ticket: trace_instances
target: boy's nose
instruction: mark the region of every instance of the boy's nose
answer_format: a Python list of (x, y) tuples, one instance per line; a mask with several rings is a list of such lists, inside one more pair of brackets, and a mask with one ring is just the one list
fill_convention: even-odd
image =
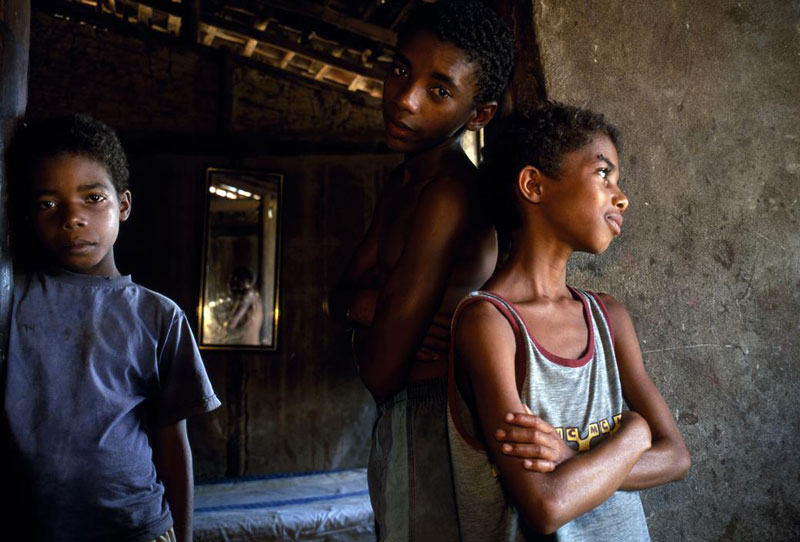
[(418, 92), (417, 86), (413, 84), (409, 84), (403, 89), (402, 93), (398, 95), (395, 101), (398, 107), (399, 108), (413, 113), (417, 111), (419, 105)]
[(629, 201), (625, 193), (620, 190), (619, 189), (614, 197), (613, 204), (621, 211), (619, 212), (624, 212), (627, 208), (629, 204)]
[(73, 229), (83, 227), (86, 225), (86, 220), (80, 213), (73, 209), (66, 209), (64, 213), (63, 220), (63, 229)]

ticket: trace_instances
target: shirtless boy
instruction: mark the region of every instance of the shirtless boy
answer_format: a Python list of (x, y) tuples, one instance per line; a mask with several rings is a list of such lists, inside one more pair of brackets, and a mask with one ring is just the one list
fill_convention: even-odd
[(380, 540), (454, 540), (458, 538), (451, 476), (448, 463), (445, 409), (447, 331), (453, 310), (462, 296), (483, 284), (493, 272), (498, 254), (495, 230), (483, 212), (478, 192), (476, 169), (459, 146), (464, 130), (481, 130), (494, 116), (513, 61), (511, 33), (493, 12), (476, 1), (453, 1), (421, 6), (401, 34), (397, 56), (384, 84), (383, 107), (387, 145), (405, 155), (405, 162), (395, 171), (379, 200), (370, 227), (330, 298), (330, 313), (355, 324), (354, 345), (361, 378), (378, 403), (378, 417), (373, 434), (369, 468), (370, 493)]

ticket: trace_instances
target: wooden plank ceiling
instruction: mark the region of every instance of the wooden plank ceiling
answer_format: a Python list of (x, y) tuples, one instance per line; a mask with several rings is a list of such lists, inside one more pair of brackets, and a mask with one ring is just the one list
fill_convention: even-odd
[(46, 0), (33, 3), (35, 7), (66, 17), (71, 17), (97, 25), (107, 21), (180, 37), (213, 48), (226, 47), (234, 53), (266, 65), (307, 78), (321, 84), (380, 98), (382, 91), (382, 81), (392, 57), (397, 37), (395, 30), (406, 18), (415, 0), (137, 0)]

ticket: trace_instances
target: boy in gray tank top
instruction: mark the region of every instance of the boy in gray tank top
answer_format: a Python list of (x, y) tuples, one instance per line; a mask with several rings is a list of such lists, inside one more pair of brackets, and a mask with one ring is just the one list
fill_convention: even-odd
[(691, 460), (670, 410), (645, 371), (633, 324), (624, 307), (610, 296), (572, 288), (566, 284), (566, 265), (573, 251), (601, 253), (620, 232), (628, 200), (619, 187), (619, 132), (599, 114), (550, 102), (508, 119), (503, 132), (486, 151), (485, 174), (496, 185), (491, 188), (498, 232), (513, 236), (509, 257), (495, 272), (482, 290), (463, 299), (453, 318), (448, 404), (448, 430), (461, 540), (617, 540), (621, 541), (650, 540), (638, 490), (684, 478)]

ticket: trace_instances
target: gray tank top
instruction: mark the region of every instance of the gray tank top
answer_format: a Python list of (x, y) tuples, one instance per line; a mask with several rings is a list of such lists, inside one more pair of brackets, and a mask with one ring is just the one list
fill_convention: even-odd
[[(535, 413), (550, 423), (569, 444), (578, 451), (587, 451), (614, 431), (625, 407), (613, 345), (613, 336), (603, 304), (594, 294), (571, 288), (572, 294), (584, 304), (584, 316), (589, 328), (589, 339), (586, 352), (578, 359), (561, 358), (546, 351), (532, 337), (514, 306), (497, 295), (481, 291), (470, 293), (457, 308), (452, 321), (452, 337), (461, 310), (468, 304), (481, 300), (490, 302), (508, 319), (517, 339), (517, 369), (524, 375), (521, 400)], [(451, 355), (448, 400), (448, 431), (461, 539), (466, 542), (479, 541), (493, 542), (535, 540), (584, 541), (650, 541), (639, 493), (631, 491), (618, 491), (598, 507), (566, 524), (550, 536), (536, 535), (522, 528), (516, 509), (507, 499), (490, 458), (483, 446), (477, 423), (455, 384), (453, 359)]]

